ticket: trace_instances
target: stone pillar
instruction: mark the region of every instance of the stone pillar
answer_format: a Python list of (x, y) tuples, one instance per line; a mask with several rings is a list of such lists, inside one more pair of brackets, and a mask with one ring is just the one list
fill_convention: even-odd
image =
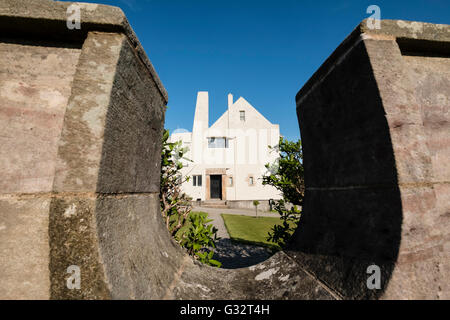
[[(450, 26), (414, 22), (383, 20), (379, 30), (370, 30), (364, 21), (332, 54), (299, 92), (296, 97), (298, 115), (304, 151), (306, 192), (302, 220), (289, 250), (299, 263), (344, 298), (429, 299), (449, 299), (450, 257), (450, 164)], [(381, 268), (381, 288), (376, 290), (367, 289), (367, 267), (374, 264)]]
[[(0, 131), (1, 147), (0, 184), (0, 299), (21, 299), (76, 298), (91, 299), (158, 295), (138, 286), (144, 280), (139, 276), (128, 278), (135, 268), (140, 268), (142, 253), (128, 248), (149, 237), (139, 235), (146, 220), (159, 218), (159, 187), (161, 140), (167, 94), (152, 66), (119, 8), (81, 3), (81, 30), (69, 30), (66, 26), (66, 10), (70, 3), (54, 3), (50, 1), (3, 1), (0, 22), (10, 21), (6, 38), (0, 42)], [(81, 288), (72, 290), (67, 287), (68, 267), (75, 265), (81, 269)], [(142, 272), (141, 276), (150, 276)], [(25, 5), (29, 10), (22, 10)]]

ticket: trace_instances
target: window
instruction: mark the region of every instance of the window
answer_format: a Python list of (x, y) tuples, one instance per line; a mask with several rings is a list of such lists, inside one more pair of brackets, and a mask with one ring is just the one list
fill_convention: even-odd
[(228, 148), (228, 139), (224, 137), (212, 137), (208, 138), (208, 148)]
[(254, 181), (253, 176), (250, 176), (249, 179), (249, 185), (254, 185)]
[(194, 175), (193, 178), (193, 186), (202, 186), (202, 175)]
[(240, 114), (240, 121), (245, 121), (245, 111), (242, 111), (241, 109)]
[(229, 183), (229, 186), (232, 187), (233, 185), (233, 177), (229, 177), (228, 179)]

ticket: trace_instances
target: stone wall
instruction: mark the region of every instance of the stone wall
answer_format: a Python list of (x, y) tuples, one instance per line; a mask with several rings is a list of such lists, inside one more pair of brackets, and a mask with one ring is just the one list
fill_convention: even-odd
[[(448, 168), (442, 160), (448, 157), (448, 84), (448, 55), (449, 27), (416, 23), (410, 32), (405, 22), (382, 21), (382, 32), (368, 32), (362, 23), (325, 63), (300, 92), (297, 98), (304, 148), (307, 191), (302, 222), (287, 251), (279, 252), (264, 262), (252, 267), (232, 270), (217, 269), (195, 262), (171, 238), (161, 218), (158, 198), (161, 138), (167, 93), (121, 10), (115, 7), (81, 3), (81, 31), (66, 28), (66, 10), (70, 3), (45, 0), (1, 0), (0, 5), (0, 137), (2, 144), (0, 159), (0, 299), (271, 299), (410, 298), (448, 298), (448, 182)], [(432, 38), (433, 55), (402, 54), (397, 41)], [(365, 266), (375, 262), (383, 268), (383, 290), (367, 292)], [(71, 289), (67, 286), (68, 266), (81, 267), (81, 289)]]
[[(424, 23), (382, 20), (381, 30), (369, 30), (364, 22), (350, 35), (313, 76), (297, 95), (297, 107), (304, 152), (306, 192), (301, 228), (295, 234), (292, 253), (307, 269), (345, 298), (430, 299), (448, 299), (450, 295), (448, 280), (450, 276), (449, 256), (450, 242), (449, 160), (450, 154), (450, 26)], [(365, 283), (366, 269), (371, 263), (381, 267), (382, 290), (368, 290)]]
[[(82, 4), (82, 29), (69, 32), (65, 25), (65, 14), (68, 3), (54, 3), (50, 1), (3, 1), (0, 7), (1, 21), (15, 19), (29, 29), (5, 27), (0, 42), (0, 114), (2, 147), (1, 151), (0, 242), (0, 259), (3, 272), (0, 276), (0, 297), (9, 299), (88, 298), (107, 298), (115, 296), (105, 278), (114, 276), (114, 271), (106, 267), (108, 259), (118, 259), (117, 252), (111, 252), (109, 244), (104, 245), (103, 238), (108, 238), (110, 216), (125, 205), (131, 207), (145, 202), (149, 208), (138, 212), (145, 215), (158, 204), (160, 143), (167, 95), (154, 70), (137, 41), (119, 8)], [(66, 285), (67, 269), (72, 264), (81, 268), (82, 290), (69, 290)], [(132, 250), (123, 250), (125, 263), (119, 264), (129, 271), (133, 263)], [(131, 213), (120, 219), (140, 220)], [(121, 239), (119, 249), (127, 245), (127, 239)], [(28, 16), (20, 11), (25, 7), (29, 7)], [(51, 33), (44, 26), (55, 26)], [(35, 15), (43, 19), (34, 20)]]
[[(0, 177), (0, 209), (1, 213), (0, 232), (2, 271), (0, 278), (1, 285), (0, 295), (35, 298), (48, 298), (48, 292), (40, 291), (37, 287), (49, 287), (48, 268), (48, 213), (50, 204), (49, 195), (52, 189), (57, 157), (58, 143), (63, 124), (65, 111), (71, 91), (71, 86), (81, 48), (72, 47), (62, 43), (58, 46), (49, 46), (49, 43), (40, 41), (30, 42), (23, 40), (2, 39), (0, 43), (0, 134)], [(20, 264), (22, 271), (16, 269)], [(4, 279), (9, 279), (6, 286)]]

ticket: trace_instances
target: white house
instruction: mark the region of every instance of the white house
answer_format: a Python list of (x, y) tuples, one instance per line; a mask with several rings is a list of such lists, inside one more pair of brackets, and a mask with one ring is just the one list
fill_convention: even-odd
[(189, 149), (185, 157), (192, 161), (182, 161), (184, 165), (182, 172), (183, 176), (187, 175), (191, 177), (189, 181), (183, 183), (183, 191), (196, 200), (208, 201), (217, 200), (227, 201), (227, 203), (245, 200), (258, 200), (281, 199), (280, 193), (274, 187), (262, 185), (262, 175), (267, 172), (264, 164), (273, 163), (279, 155), (268, 147), (277, 145), (280, 137), (279, 126), (270, 122), (242, 97), (233, 102), (233, 96), (228, 94), (228, 110), (209, 128), (208, 112), (209, 106), (208, 92), (198, 92), (192, 132), (174, 132), (170, 138), (170, 142), (182, 141), (182, 145)]

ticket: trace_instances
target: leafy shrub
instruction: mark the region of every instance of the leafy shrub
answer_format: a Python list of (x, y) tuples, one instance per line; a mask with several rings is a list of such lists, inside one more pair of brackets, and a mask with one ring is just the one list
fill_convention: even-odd
[(167, 228), (172, 236), (174, 236), (180, 228), (184, 226), (192, 209), (191, 198), (181, 191), (181, 186), (184, 181), (188, 181), (189, 177), (182, 178), (180, 171), (183, 166), (180, 161), (184, 156), (187, 149), (181, 147), (181, 142), (179, 141), (174, 143), (168, 142), (169, 134), (169, 130), (164, 130), (162, 145), (161, 162), (160, 193), (160, 198), (161, 212)]
[[(263, 185), (270, 185), (282, 192), (283, 200), (274, 201), (274, 208), (279, 214), (282, 221), (282, 225), (275, 225), (269, 233), (267, 240), (276, 243), (281, 247), (285, 247), (292, 234), (297, 227), (300, 220), (301, 211), (297, 207), (297, 205), (302, 205), (305, 191), (304, 181), (303, 154), (302, 155), (301, 141), (293, 142), (281, 137), (277, 146), (270, 148), (280, 153), (279, 157), (275, 163), (271, 164), (266, 164), (269, 173), (263, 176)], [(285, 208), (288, 201), (294, 205), (289, 209)]]
[(287, 209), (285, 205), (285, 201), (281, 199), (281, 200), (275, 202), (275, 210), (280, 214), (280, 218), (282, 221), (282, 225), (275, 225), (268, 234), (267, 240), (278, 244), (281, 248), (285, 247), (292, 234), (297, 227), (300, 219), (301, 211), (295, 205), (290, 208), (292, 209)]
[[(188, 253), (196, 259), (206, 264), (214, 266), (220, 267), (221, 263), (213, 259), (215, 244), (217, 240), (217, 229), (211, 225), (206, 225), (212, 220), (206, 220), (206, 215), (200, 214), (191, 214), (192, 208), (192, 199), (183, 192), (181, 188), (183, 182), (189, 181), (189, 177), (182, 178), (180, 170), (184, 167), (180, 160), (184, 159), (188, 160), (184, 156), (188, 148), (182, 148), (180, 141), (172, 143), (168, 141), (169, 137), (169, 130), (164, 130), (162, 142), (161, 163), (160, 192), (160, 200), (161, 212), (167, 228), (169, 232), (179, 244), (187, 249)], [(189, 228), (184, 228), (188, 223), (192, 223)]]
[(269, 148), (278, 153), (279, 157), (274, 163), (265, 165), (269, 173), (263, 176), (263, 185), (270, 185), (281, 191), (285, 202), (289, 202), (295, 205), (302, 205), (305, 190), (304, 181), (303, 154), (302, 155), (301, 141), (293, 142), (290, 141), (281, 137), (277, 146)]
[(196, 214), (189, 217), (191, 225), (188, 231), (182, 236), (181, 245), (187, 249), (188, 253), (204, 264), (220, 267), (222, 265), (219, 261), (212, 259), (214, 254), (215, 242), (219, 239), (217, 236), (217, 228), (210, 224), (207, 224), (213, 220), (206, 220), (206, 216), (201, 214)]

